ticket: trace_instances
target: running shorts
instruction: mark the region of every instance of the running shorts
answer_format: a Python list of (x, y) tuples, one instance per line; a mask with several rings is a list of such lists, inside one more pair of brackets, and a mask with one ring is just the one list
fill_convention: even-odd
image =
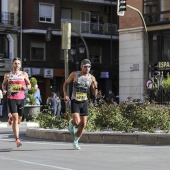
[(82, 102), (74, 100), (71, 100), (71, 113), (79, 113), (81, 117), (82, 116), (88, 116), (88, 105), (87, 101), (82, 101)]
[(25, 100), (23, 99), (19, 100), (13, 99), (8, 99), (8, 104), (9, 110), (11, 114), (16, 113), (18, 113), (19, 116), (23, 116), (24, 108), (24, 104)]

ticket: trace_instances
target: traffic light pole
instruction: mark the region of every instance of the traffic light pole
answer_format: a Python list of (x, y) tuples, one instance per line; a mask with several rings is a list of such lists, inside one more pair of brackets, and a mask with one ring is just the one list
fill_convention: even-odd
[[(145, 42), (146, 40), (146, 60), (149, 60), (149, 44), (148, 33), (145, 21), (142, 14), (141, 13), (138, 9), (131, 6), (127, 4), (126, 6), (136, 11), (137, 11), (141, 18), (143, 22), (144, 27), (146, 35)], [(144, 67), (147, 69), (146, 72), (147, 74), (148, 70), (148, 67)], [(150, 75), (152, 74), (148, 74), (148, 77), (151, 78)]]
[(127, 4), (126, 6), (138, 12), (142, 20), (144, 25), (145, 31), (147, 34), (147, 29), (145, 21), (142, 14), (141, 13), (138, 9), (131, 6)]

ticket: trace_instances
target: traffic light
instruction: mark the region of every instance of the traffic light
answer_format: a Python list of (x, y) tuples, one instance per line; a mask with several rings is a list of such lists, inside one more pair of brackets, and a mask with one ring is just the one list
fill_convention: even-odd
[(126, 0), (118, 0), (117, 3), (117, 15), (122, 16), (124, 16), (126, 9)]

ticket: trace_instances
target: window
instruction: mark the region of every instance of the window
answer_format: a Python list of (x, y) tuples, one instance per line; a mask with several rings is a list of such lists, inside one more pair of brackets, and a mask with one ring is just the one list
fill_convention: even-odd
[(170, 45), (169, 47), (170, 41), (170, 31), (168, 30), (164, 30), (162, 31), (158, 31), (150, 32), (149, 35), (149, 42), (150, 46), (149, 44), (150, 57), (149, 55), (150, 59), (150, 63), (155, 63), (161, 61), (166, 61), (164, 62), (170, 61)]
[[(61, 26), (62, 24), (62, 23), (67, 22), (71, 22), (72, 18), (72, 10), (67, 8), (61, 8)], [(78, 30), (74, 28), (75, 24), (72, 24), (72, 29), (74, 30)]]
[(32, 61), (44, 61), (45, 59), (45, 44), (43, 43), (31, 43), (30, 50), (30, 56), (31, 54), (30, 59)]
[(40, 3), (39, 6), (39, 22), (52, 23), (54, 23), (54, 5), (50, 4), (44, 4)]
[(170, 1), (168, 0), (144, 0), (144, 17), (147, 25), (155, 24), (168, 23), (170, 22)]
[(72, 10), (67, 8), (61, 8), (61, 19), (65, 21), (71, 21), (72, 17)]
[(81, 14), (81, 19), (80, 32), (83, 33), (90, 33), (90, 19), (91, 13), (86, 11), (82, 11)]
[(89, 49), (90, 59), (92, 63), (101, 63), (102, 57), (102, 47), (94, 46), (93, 46), (89, 47)]
[(5, 58), (10, 58), (9, 47), (9, 41), (7, 37), (5, 36), (7, 35), (0, 35), (0, 57)]

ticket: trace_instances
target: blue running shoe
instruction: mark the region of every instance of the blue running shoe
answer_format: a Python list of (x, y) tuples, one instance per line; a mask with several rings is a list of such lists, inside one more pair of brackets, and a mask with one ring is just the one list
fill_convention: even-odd
[(81, 150), (81, 149), (78, 144), (79, 143), (75, 143), (74, 141), (73, 146), (73, 148), (76, 150)]
[(72, 121), (74, 119), (70, 119), (69, 123), (68, 130), (71, 134), (75, 134), (76, 133), (75, 126), (73, 126)]

